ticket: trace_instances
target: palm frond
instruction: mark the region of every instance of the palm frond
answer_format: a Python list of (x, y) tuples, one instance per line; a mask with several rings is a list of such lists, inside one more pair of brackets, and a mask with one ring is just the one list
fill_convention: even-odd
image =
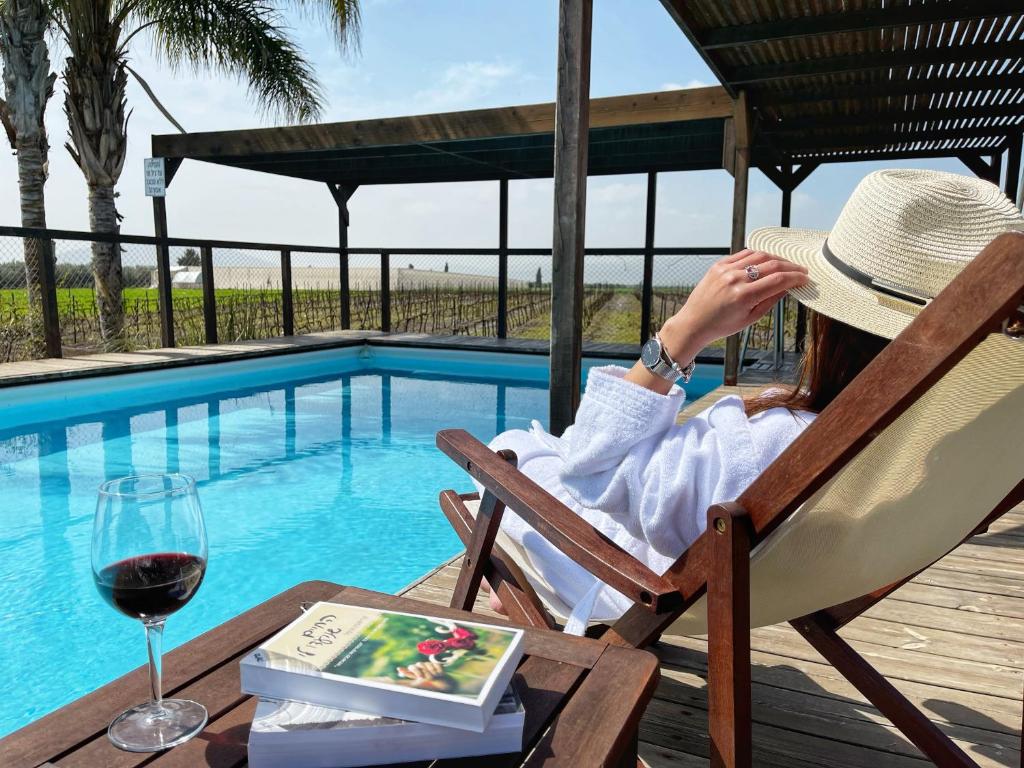
[(293, 7), (306, 17), (324, 23), (332, 29), (339, 49), (343, 52), (357, 52), (359, 48), (359, 36), (361, 25), (361, 12), (359, 0), (279, 0), (278, 5), (282, 7), (287, 6)]
[(140, 0), (130, 15), (131, 22), (139, 27), (145, 25), (155, 44), (156, 51), (173, 66), (190, 66), (194, 69), (208, 69), (235, 76), (246, 83), (251, 97), (267, 112), (303, 122), (315, 119), (321, 114), (323, 95), (312, 69), (299, 47), (289, 36), (279, 12), (262, 0)]

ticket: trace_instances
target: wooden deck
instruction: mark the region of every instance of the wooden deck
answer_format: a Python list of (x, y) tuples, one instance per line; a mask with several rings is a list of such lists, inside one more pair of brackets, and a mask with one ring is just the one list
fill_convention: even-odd
[[(1003, 517), (988, 533), (974, 538), (845, 628), (841, 635), (983, 766), (1021, 766), (1020, 737), (1024, 675), (1024, 505)], [(752, 634), (755, 765), (776, 768), (903, 768), (930, 764), (895, 728), (787, 624), (757, 629)], [(662, 660), (662, 680), (642, 723), (640, 754), (652, 768), (707, 766), (706, 641), (702, 638), (665, 638), (653, 649)], [(411, 597), (447, 605), (457, 576), (457, 566), (448, 562), (403, 591)], [(683, 410), (681, 420), (725, 394), (750, 394), (751, 388), (721, 388)], [(478, 601), (477, 611), (490, 612)]]

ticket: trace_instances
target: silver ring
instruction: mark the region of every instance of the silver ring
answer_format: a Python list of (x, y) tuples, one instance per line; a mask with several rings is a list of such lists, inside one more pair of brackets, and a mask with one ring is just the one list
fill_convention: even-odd
[(745, 271), (748, 278), (751, 282), (756, 281), (760, 276), (760, 271), (756, 265), (749, 265), (745, 267)]

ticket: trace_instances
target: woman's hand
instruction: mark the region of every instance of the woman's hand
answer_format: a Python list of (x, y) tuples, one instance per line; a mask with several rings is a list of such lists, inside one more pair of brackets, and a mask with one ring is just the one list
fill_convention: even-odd
[[(681, 309), (665, 323), (659, 334), (670, 356), (681, 366), (687, 365), (705, 347), (716, 340), (738, 332), (764, 315), (789, 289), (807, 284), (807, 269), (764, 252), (745, 249), (715, 263), (698, 283)], [(660, 393), (666, 393), (672, 388), (668, 382), (650, 373), (640, 362), (625, 378)], [(758, 279), (751, 280), (746, 269), (749, 265), (757, 267)]]
[[(693, 358), (683, 354), (681, 359), (675, 356), (671, 339), (678, 340), (686, 339), (690, 347), (696, 346), (696, 351), (721, 338), (737, 333), (763, 316), (790, 289), (807, 283), (807, 270), (803, 267), (760, 251), (746, 249), (722, 259), (714, 264), (696, 286), (681, 309), (666, 322), (663, 334), (670, 353), (682, 366)], [(758, 278), (752, 281), (746, 270), (750, 265), (757, 268)]]

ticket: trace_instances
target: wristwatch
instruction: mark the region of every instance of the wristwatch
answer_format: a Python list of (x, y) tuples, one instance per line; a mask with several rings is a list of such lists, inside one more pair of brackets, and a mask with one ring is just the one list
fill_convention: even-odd
[(652, 373), (664, 379), (673, 383), (680, 379), (685, 383), (689, 383), (695, 368), (695, 360), (684, 367), (680, 367), (671, 357), (665, 348), (657, 333), (644, 344), (642, 349), (640, 359), (644, 366)]

